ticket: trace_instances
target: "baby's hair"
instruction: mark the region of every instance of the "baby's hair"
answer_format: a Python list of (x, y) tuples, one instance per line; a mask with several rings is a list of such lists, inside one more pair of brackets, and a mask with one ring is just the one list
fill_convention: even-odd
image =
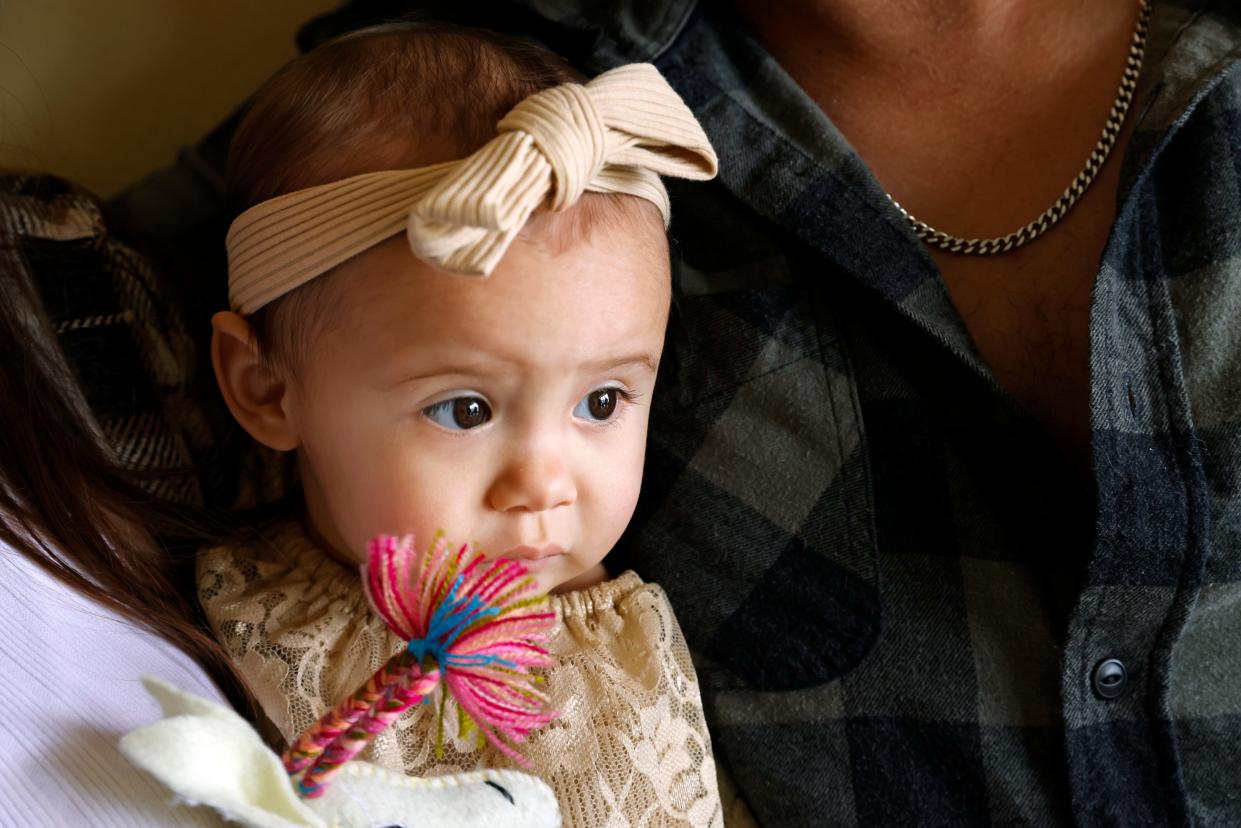
[[(233, 215), (274, 196), (372, 171), (418, 167), (467, 156), (495, 136), (495, 125), (515, 104), (537, 91), (583, 78), (559, 56), (526, 42), (482, 30), (436, 24), (400, 22), (358, 30), (325, 43), (281, 68), (255, 95), (233, 139), (228, 160), (228, 200)], [(331, 302), (317, 301), (334, 274), (328, 273), (264, 306), (248, 317), (255, 345), (268, 364), (280, 359), (290, 369), (309, 344), (307, 333), (317, 331)], [(597, 225), (619, 225), (639, 213), (654, 213), (654, 207), (634, 197), (588, 193), (575, 208), (550, 220), (538, 214), (532, 221), (549, 230), (553, 245), (579, 237)]]

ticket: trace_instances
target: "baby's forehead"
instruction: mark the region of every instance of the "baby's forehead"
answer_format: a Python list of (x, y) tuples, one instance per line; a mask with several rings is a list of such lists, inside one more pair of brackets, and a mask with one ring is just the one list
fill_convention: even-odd
[(345, 351), (360, 360), (385, 358), (387, 354), (425, 347), (430, 343), (465, 348), (486, 339), (497, 350), (513, 341), (561, 332), (584, 357), (619, 347), (614, 339), (626, 337), (658, 355), (670, 302), (671, 282), (668, 243), (659, 211), (638, 198), (590, 193), (570, 209), (554, 214), (541, 210), (524, 229), (489, 278), (442, 271), (414, 256), (404, 235), (395, 236), (350, 259), (291, 293), (278, 309), (280, 338), (295, 364), (309, 369), (308, 361), (323, 357), (323, 350)]
[(630, 241), (642, 245), (638, 250), (658, 257), (652, 264), (665, 264), (669, 254), (662, 213), (652, 202), (627, 194), (586, 192), (575, 205), (561, 211), (541, 210), (536, 211), (519, 234), (519, 238), (558, 250), (573, 244), (588, 241), (596, 234), (609, 234), (626, 238)]
[(485, 278), (442, 271), (414, 257), (403, 237), (394, 238), (350, 260), (327, 276), (316, 302), (329, 318), (319, 338), (324, 350), (349, 350), (359, 362), (387, 359), (389, 355), (431, 350), (445, 353), (455, 349), (495, 355), (528, 365), (573, 367), (610, 354), (634, 350), (659, 357), (670, 299), (670, 280), (666, 246), (661, 225), (645, 231), (645, 244), (631, 232), (596, 226), (592, 232), (556, 248), (543, 239), (516, 239), (492, 275)]

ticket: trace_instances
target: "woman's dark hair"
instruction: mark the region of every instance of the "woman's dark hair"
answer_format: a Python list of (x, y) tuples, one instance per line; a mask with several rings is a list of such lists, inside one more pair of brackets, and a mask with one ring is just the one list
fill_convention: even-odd
[(198, 546), (225, 531), (209, 513), (152, 495), (135, 475), (123, 467), (101, 441), (76, 394), (77, 381), (60, 357), (55, 336), (44, 320), (20, 316), (41, 304), (24, 280), (0, 273), (0, 462), (0, 539), (59, 581), (175, 645), (204, 668), (237, 709), (253, 715), (254, 709), (248, 690), (221, 647), (208, 632), (193, 592), (193, 556)]

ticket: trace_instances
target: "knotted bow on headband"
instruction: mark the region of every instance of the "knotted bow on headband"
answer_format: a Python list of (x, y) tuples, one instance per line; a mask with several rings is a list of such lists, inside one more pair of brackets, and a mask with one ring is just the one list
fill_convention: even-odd
[(242, 314), (250, 313), (361, 252), (405, 230), (415, 255), (444, 269), (471, 275), (489, 275), (536, 207), (562, 210), (574, 204), (584, 191), (631, 194), (655, 203), (669, 222), (668, 197), (658, 175), (704, 180), (714, 177), (718, 162), (710, 143), (688, 108), (652, 65), (632, 64), (608, 71), (586, 84), (566, 84), (538, 92), (522, 101), (499, 122), (497, 136), (467, 158), (420, 168), (369, 173), (279, 196), (249, 208), (234, 221), (227, 236), (231, 306)]

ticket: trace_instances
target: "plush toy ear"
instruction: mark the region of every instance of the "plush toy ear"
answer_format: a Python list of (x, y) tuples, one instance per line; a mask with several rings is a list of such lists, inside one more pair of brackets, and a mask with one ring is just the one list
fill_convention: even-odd
[(148, 693), (160, 704), (165, 718), (184, 715), (189, 716), (215, 717), (225, 721), (246, 723), (231, 709), (184, 691), (154, 676), (145, 676), (140, 679)]
[(130, 732), (121, 739), (120, 750), (133, 764), (149, 772), (187, 804), (212, 807), (227, 819), (255, 828), (327, 828), (327, 823), (298, 797), (278, 757), (266, 747), (251, 726), (234, 711), (187, 693), (155, 678), (143, 677), (144, 686), (161, 704), (166, 718)]

